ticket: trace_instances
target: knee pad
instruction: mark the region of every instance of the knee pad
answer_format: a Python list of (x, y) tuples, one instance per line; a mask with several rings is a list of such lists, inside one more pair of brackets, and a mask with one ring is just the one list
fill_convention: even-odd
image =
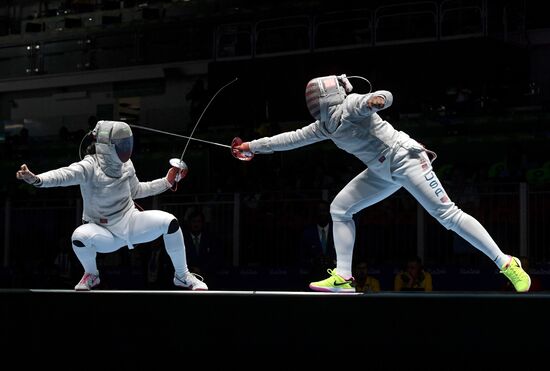
[(167, 234), (170, 234), (174, 233), (180, 228), (179, 223), (177, 219), (173, 219), (170, 223), (168, 227)]
[(90, 236), (81, 229), (83, 228), (79, 228), (72, 233), (71, 239), (73, 247), (75, 247), (82, 248), (86, 246), (86, 241), (90, 240)]

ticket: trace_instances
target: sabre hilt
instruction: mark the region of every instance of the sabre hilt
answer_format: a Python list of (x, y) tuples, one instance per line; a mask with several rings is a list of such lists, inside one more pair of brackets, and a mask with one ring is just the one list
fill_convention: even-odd
[(231, 146), (231, 150), (232, 156), (242, 161), (251, 161), (254, 156), (254, 153), (250, 151), (243, 151), (236, 148), (236, 147), (241, 145), (243, 142), (241, 138), (237, 137), (235, 137), (232, 141)]
[(169, 160), (170, 165), (177, 168), (187, 170), (188, 168), (186, 164), (183, 160), (177, 158), (173, 158)]
[(186, 164), (183, 160), (177, 158), (173, 158), (169, 160), (170, 165), (174, 168), (175, 168), (179, 169), (175, 176), (174, 180), (175, 180), (173, 185), (172, 190), (176, 191), (178, 182), (186, 176), (188, 172), (188, 168)]

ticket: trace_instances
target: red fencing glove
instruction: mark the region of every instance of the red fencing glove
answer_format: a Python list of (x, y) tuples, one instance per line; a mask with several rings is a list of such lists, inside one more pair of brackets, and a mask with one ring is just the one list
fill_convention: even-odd
[(243, 142), (241, 138), (237, 137), (235, 137), (232, 142), (231, 147), (233, 157), (243, 161), (250, 161), (254, 157), (254, 153), (250, 151), (249, 142)]

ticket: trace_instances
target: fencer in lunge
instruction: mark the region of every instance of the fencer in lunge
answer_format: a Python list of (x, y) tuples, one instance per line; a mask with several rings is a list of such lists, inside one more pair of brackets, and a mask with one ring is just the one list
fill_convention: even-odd
[(315, 121), (300, 129), (243, 143), (233, 149), (245, 153), (268, 153), (293, 149), (328, 139), (332, 140), (336, 146), (360, 159), (368, 167), (353, 179), (337, 194), (331, 205), (331, 214), (333, 221), (333, 234), (337, 257), (336, 268), (328, 271), (330, 275), (327, 279), (310, 283), (309, 287), (316, 291), (343, 292), (354, 291), (352, 272), (352, 258), (356, 231), (352, 217), (357, 212), (384, 199), (403, 187), (435, 218), (446, 228), (454, 231), (490, 258), (512, 283), (518, 292), (529, 291), (530, 277), (522, 268), (519, 259), (503, 253), (483, 226), (473, 217), (462, 211), (450, 199), (436, 175), (431, 164), (436, 155), (401, 131), (396, 130), (392, 125), (380, 117), (377, 112), (391, 106), (394, 96), (388, 91), (382, 90), (366, 94), (351, 94), (352, 87), (346, 75), (313, 78), (306, 86), (306, 104)]
[(147, 197), (162, 193), (172, 187), (186, 175), (187, 169), (170, 168), (166, 176), (149, 182), (139, 182), (131, 158), (133, 146), (133, 135), (129, 124), (117, 121), (99, 121), (92, 132), (94, 142), (89, 153), (80, 161), (65, 167), (35, 175), (23, 164), (16, 174), (17, 178), (40, 188), (79, 185), (83, 201), (82, 224), (73, 232), (71, 240), (73, 249), (84, 269), (84, 274), (74, 290), (90, 290), (100, 283), (99, 273), (96, 262), (96, 254), (114, 252), (125, 246), (132, 249), (134, 245), (151, 241), (163, 235), (166, 250), (175, 270), (173, 282), (176, 286), (193, 290), (209, 290), (201, 278), (188, 271), (183, 235), (177, 219), (172, 214), (159, 210), (139, 211), (132, 200)]

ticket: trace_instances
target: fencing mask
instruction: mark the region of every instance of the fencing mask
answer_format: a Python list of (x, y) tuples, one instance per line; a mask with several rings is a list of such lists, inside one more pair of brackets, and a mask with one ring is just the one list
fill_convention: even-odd
[(130, 126), (124, 122), (114, 121), (99, 121), (92, 132), (96, 140), (96, 152), (111, 157), (111, 160), (118, 161), (121, 163), (127, 162), (131, 157), (133, 146), (133, 135)]
[(333, 75), (315, 78), (308, 82), (305, 93), (307, 107), (310, 113), (316, 120), (320, 120), (322, 122), (327, 122), (329, 115), (329, 107), (340, 104), (343, 102), (347, 94), (351, 92), (353, 88), (345, 74), (337, 76)]

